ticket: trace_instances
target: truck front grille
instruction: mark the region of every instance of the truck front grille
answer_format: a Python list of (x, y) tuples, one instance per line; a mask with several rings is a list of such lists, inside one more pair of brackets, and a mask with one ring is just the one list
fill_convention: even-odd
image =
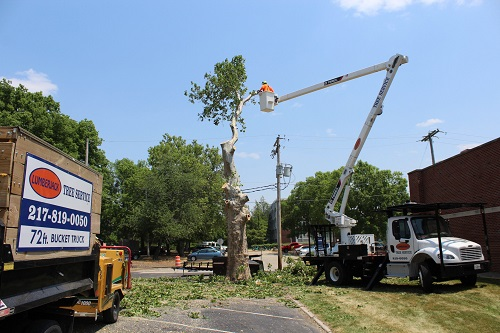
[(468, 261), (481, 260), (482, 254), (482, 252), (481, 247), (475, 247), (471, 248), (466, 248), (460, 249), (461, 260), (464, 261)]

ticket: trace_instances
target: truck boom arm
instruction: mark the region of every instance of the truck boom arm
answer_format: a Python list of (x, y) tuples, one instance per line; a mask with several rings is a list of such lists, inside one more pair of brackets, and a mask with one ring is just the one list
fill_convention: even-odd
[(340, 76), (334, 78), (311, 86), (306, 88), (301, 89), (283, 96), (279, 97), (278, 103), (283, 102), (307, 94), (342, 83), (364, 76), (378, 72), (383, 70), (387, 68), (387, 64), (388, 63), (384, 62), (358, 71)]
[[(408, 57), (399, 54), (395, 54), (386, 62), (331, 79), (291, 93), (283, 96), (279, 97), (278, 102), (282, 102), (344, 82), (381, 71), (385, 69), (387, 72), (375, 101), (369, 113), (341, 175), (341, 176), (325, 209), (325, 216), (328, 221), (341, 229), (341, 240), (343, 244), (346, 240), (345, 236), (350, 233), (350, 228), (356, 225), (356, 221), (344, 215), (344, 212), (350, 187), (346, 186), (353, 172), (354, 166), (372, 127), (375, 120), (382, 112), (382, 105), (391, 84), (397, 71), (401, 65), (408, 62)], [(344, 195), (340, 211), (338, 213), (333, 209), (345, 187)]]

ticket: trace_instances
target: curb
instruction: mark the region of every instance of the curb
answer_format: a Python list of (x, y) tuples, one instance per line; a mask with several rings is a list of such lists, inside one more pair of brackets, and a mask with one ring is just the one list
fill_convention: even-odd
[(307, 307), (297, 300), (293, 299), (291, 300), (305, 313), (319, 325), (324, 331), (328, 333), (332, 333), (331, 329), (319, 319), (311, 312), (307, 309)]

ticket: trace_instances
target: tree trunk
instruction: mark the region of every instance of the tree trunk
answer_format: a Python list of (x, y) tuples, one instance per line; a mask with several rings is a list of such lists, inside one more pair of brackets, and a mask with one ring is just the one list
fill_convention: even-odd
[(244, 104), (253, 96), (252, 94), (240, 102), (238, 109), (233, 115), (230, 127), (233, 135), (231, 140), (221, 143), (223, 161), (224, 165), (224, 176), (227, 182), (223, 185), (223, 189), (225, 196), (225, 204), (224, 208), (225, 212), (228, 234), (228, 244), (227, 277), (231, 280), (245, 280), (251, 277), (248, 261), (248, 250), (246, 232), (246, 225), (250, 218), (250, 211), (245, 205), (249, 200), (248, 196), (243, 193), (240, 189), (240, 180), (234, 162), (235, 143), (238, 139), (237, 119), (241, 113)]
[[(244, 280), (250, 278), (250, 272), (248, 264), (248, 252), (246, 232), (246, 224), (250, 218), (250, 213), (245, 204), (249, 201), (248, 196), (242, 193), (238, 185), (233, 185), (231, 181), (223, 185), (225, 195), (225, 208), (224, 206), (228, 233), (228, 250), (227, 277), (231, 280)], [(229, 141), (221, 144), (223, 153), (224, 163), (226, 166), (226, 161), (231, 160), (231, 164), (234, 168), (234, 163), (232, 163), (232, 157), (234, 153), (234, 147)], [(232, 177), (239, 178), (235, 171)]]

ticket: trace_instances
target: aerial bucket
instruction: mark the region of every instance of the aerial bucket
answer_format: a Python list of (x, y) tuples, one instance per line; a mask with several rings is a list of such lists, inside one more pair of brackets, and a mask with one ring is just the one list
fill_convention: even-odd
[(259, 93), (260, 99), (260, 110), (263, 112), (270, 112), (274, 111), (274, 104), (275, 106), (274, 96), (275, 96), (273, 92), (265, 91)]

